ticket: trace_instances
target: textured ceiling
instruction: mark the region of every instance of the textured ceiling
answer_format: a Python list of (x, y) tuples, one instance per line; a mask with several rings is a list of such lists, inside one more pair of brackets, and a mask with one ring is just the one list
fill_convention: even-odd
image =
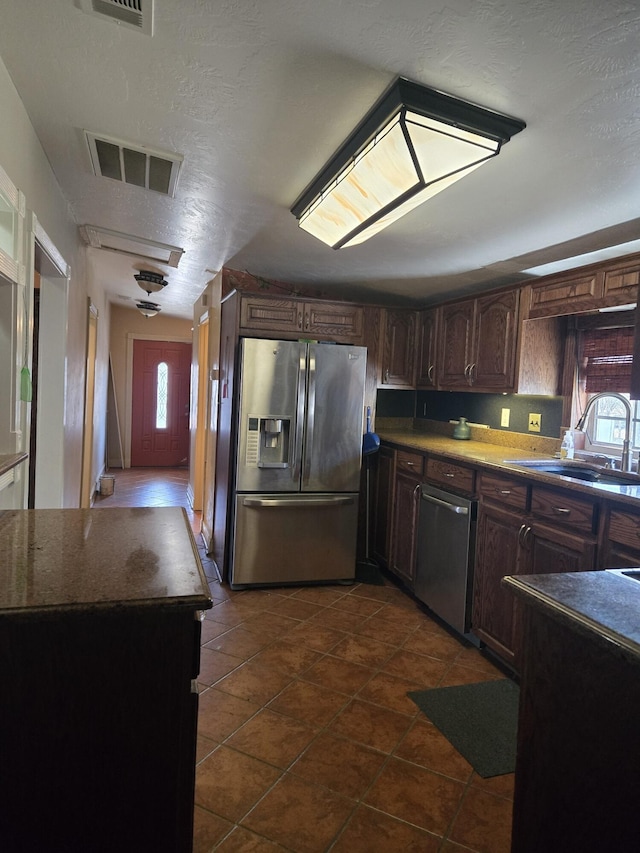
[[(631, 0), (363, 0), (158, 0), (153, 38), (81, 12), (72, 0), (0, 0), (0, 54), (22, 99), (78, 225), (96, 225), (185, 248), (178, 270), (162, 267), (171, 285), (157, 298), (167, 313), (185, 316), (213, 273), (224, 266), (287, 282), (321, 284), (337, 293), (381, 301), (384, 294), (418, 303), (517, 280), (528, 267), (640, 238), (640, 6)], [(390, 82), (398, 74), (524, 120), (528, 124), (495, 159), (361, 246), (334, 251), (299, 229), (288, 208)], [(184, 164), (173, 200), (93, 175), (83, 133), (84, 129), (184, 155)], [(137, 259), (93, 248), (90, 259), (97, 278), (120, 304), (142, 295), (132, 278)]]

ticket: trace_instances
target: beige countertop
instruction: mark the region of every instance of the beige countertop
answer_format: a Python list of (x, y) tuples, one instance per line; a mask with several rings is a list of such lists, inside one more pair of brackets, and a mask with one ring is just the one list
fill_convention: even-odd
[(188, 607), (198, 611), (212, 606), (208, 587), (186, 513), (180, 508), (100, 508), (82, 509), (9, 510), (0, 512), (0, 614), (19, 613), (30, 615), (49, 610), (72, 611), (121, 607)]
[(381, 440), (398, 448), (407, 448), (446, 458), (452, 461), (519, 476), (531, 481), (567, 489), (594, 497), (608, 499), (638, 507), (640, 503), (640, 479), (637, 485), (604, 484), (581, 481), (518, 466), (518, 461), (553, 457), (553, 453), (540, 453), (503, 444), (498, 445), (476, 440), (457, 440), (445, 435), (435, 434), (408, 429), (394, 429), (382, 428), (378, 433)]

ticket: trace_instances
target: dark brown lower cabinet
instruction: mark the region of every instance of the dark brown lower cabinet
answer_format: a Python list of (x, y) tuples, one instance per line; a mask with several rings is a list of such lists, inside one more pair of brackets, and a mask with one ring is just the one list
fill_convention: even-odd
[(520, 603), (524, 618), (522, 674), (511, 853), (614, 853), (638, 849), (638, 833), (636, 820), (638, 779), (638, 726), (637, 711), (640, 706), (640, 660), (584, 626), (556, 614), (548, 614), (542, 605)]
[(601, 568), (627, 568), (640, 566), (640, 513), (632, 511), (629, 507), (611, 507), (608, 513), (607, 520), (607, 539), (601, 562)]
[(421, 479), (411, 474), (406, 474), (398, 472), (395, 479), (395, 489), (392, 534), (392, 543), (390, 569), (406, 584), (412, 589), (414, 583), (419, 505), (419, 494)]
[(191, 688), (199, 667), (200, 624), (192, 608), (173, 605), (92, 607), (80, 613), (64, 609), (0, 615), (0, 846), (9, 853), (32, 853), (37, 850), (65, 853), (191, 853), (198, 694)]
[[(593, 508), (591, 504), (560, 492), (541, 491), (545, 501), (533, 501), (532, 511), (542, 513), (557, 511), (572, 513), (577, 519), (575, 529), (538, 520), (531, 512), (519, 511), (510, 506), (527, 507), (526, 486), (504, 479), (482, 475), (480, 492), (491, 497), (481, 499), (479, 512), (472, 620), (472, 632), (506, 662), (518, 669), (521, 629), (517, 603), (512, 594), (500, 584), (505, 575), (538, 574), (585, 571), (596, 568), (597, 539), (593, 530)], [(505, 504), (496, 504), (501, 499)]]
[(478, 517), (477, 546), (474, 580), (474, 594), (472, 616), (472, 630), (476, 636), (508, 663), (513, 663), (515, 646), (515, 602), (512, 594), (501, 586), (501, 580), (506, 575), (519, 573), (519, 562), (521, 558), (520, 531), (524, 524), (524, 515), (485, 503), (480, 506)]

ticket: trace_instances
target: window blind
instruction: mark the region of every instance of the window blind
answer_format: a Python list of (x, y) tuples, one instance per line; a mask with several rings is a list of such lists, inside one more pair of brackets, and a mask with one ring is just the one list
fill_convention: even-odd
[(616, 391), (622, 393), (629, 393), (633, 356), (634, 330), (631, 326), (622, 328), (596, 329), (582, 331), (582, 353), (586, 363), (585, 372), (586, 384), (585, 389), (587, 393), (596, 393), (604, 391)]

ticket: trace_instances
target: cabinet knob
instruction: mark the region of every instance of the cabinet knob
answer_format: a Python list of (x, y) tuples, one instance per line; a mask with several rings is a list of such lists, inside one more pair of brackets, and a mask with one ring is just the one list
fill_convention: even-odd
[(308, 312), (306, 315), (305, 313), (305, 329), (309, 329), (310, 327), (310, 320)]
[(385, 383), (388, 383), (389, 381), (389, 370), (388, 367), (385, 371), (384, 378)]
[(455, 477), (455, 473), (453, 472), (445, 472), (445, 476), (448, 478), (453, 478)]
[(303, 317), (302, 312), (301, 310), (298, 314), (298, 322), (297, 324), (299, 329), (302, 329)]
[(434, 365), (430, 365), (428, 369), (427, 374), (428, 381), (432, 384), (433, 384)]
[(555, 513), (559, 515), (569, 515), (572, 511), (568, 508), (559, 507), (553, 506), (552, 508)]

